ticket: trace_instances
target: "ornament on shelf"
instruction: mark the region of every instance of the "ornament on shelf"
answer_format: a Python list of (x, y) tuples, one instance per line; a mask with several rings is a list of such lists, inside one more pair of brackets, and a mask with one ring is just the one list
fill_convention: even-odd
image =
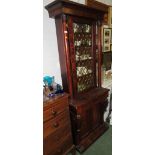
[(61, 85), (56, 83), (53, 75), (52, 77), (50, 76), (46, 76), (43, 78), (44, 86), (43, 92), (45, 96), (50, 98), (51, 97), (55, 96), (55, 95), (63, 93), (63, 89)]

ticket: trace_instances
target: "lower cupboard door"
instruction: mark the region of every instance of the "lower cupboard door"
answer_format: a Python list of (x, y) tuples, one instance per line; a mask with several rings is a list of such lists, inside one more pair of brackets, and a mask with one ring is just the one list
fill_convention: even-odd
[(102, 124), (103, 120), (103, 103), (97, 102), (93, 104), (93, 118), (92, 125), (93, 129), (94, 129), (100, 125)]
[(92, 129), (92, 110), (91, 106), (87, 107), (86, 107), (82, 109), (82, 113), (80, 115), (80, 139), (82, 139), (89, 134)]

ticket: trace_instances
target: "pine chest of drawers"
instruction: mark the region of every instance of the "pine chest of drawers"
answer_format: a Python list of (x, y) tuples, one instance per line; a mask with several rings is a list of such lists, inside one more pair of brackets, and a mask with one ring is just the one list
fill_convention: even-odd
[(43, 147), (44, 155), (68, 155), (66, 154), (70, 152), (74, 155), (75, 155), (75, 148), (73, 144), (71, 131), (71, 127), (69, 111), (68, 96), (67, 94), (63, 94), (58, 96), (44, 102), (43, 111)]

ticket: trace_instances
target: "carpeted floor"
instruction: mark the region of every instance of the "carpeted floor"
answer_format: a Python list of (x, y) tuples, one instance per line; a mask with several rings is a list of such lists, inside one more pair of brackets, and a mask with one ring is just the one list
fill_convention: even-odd
[[(104, 133), (106, 134), (104, 134), (96, 141), (81, 155), (112, 155), (112, 126), (110, 126), (110, 128)], [(77, 155), (80, 155), (79, 151), (78, 153), (77, 151)]]

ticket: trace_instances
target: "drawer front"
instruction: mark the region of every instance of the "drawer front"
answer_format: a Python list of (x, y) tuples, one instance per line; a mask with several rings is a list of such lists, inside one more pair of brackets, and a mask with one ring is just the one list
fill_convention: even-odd
[(50, 119), (52, 119), (56, 117), (57, 116), (66, 109), (67, 106), (68, 108), (68, 99), (66, 98), (63, 100), (61, 100), (51, 104), (49, 108), (44, 110), (43, 113), (43, 120), (44, 122)]
[(107, 93), (105, 96), (96, 97), (92, 99), (92, 102), (96, 103), (97, 102), (103, 102), (107, 99), (108, 95)]
[(65, 124), (70, 123), (69, 111), (68, 108), (67, 109), (55, 118), (48, 121), (43, 124), (43, 132), (44, 138), (51, 134), (57, 130), (61, 129)]
[[(44, 155), (61, 155), (65, 153), (73, 144), (72, 142), (72, 138), (71, 133), (67, 133), (69, 134), (66, 134), (66, 136), (63, 136), (59, 142), (55, 142), (55, 143), (48, 139), (45, 139), (44, 142)], [(64, 132), (63, 130), (62, 132)]]
[(71, 128), (70, 123), (66, 123), (68, 124), (63, 125), (63, 127), (62, 127), (58, 130), (57, 130), (53, 133), (46, 137), (47, 140), (48, 138), (51, 142), (51, 144), (58, 143), (56, 142), (62, 141), (60, 140), (68, 134), (71, 133)]
[(43, 111), (43, 120), (44, 122), (50, 119), (51, 119), (52, 115), (52, 113), (51, 108), (48, 109)]

